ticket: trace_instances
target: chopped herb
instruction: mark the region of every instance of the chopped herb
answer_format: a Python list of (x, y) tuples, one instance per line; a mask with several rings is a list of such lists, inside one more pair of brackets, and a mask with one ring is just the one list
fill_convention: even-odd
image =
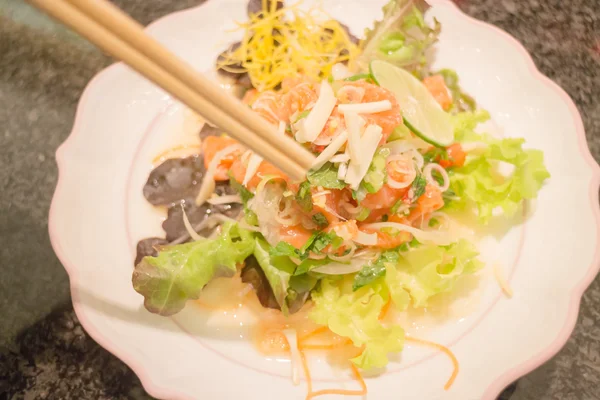
[(321, 213), (318, 213), (312, 216), (313, 223), (314, 221), (319, 227), (323, 227), (328, 225), (329, 223), (326, 217)]
[(252, 193), (244, 186), (233, 177), (231, 171), (229, 173), (231, 187), (239, 193), (244, 205), (246, 205), (247, 202), (254, 197), (254, 194)]
[(298, 191), (296, 195), (296, 200), (298, 204), (299, 204), (303, 211), (308, 212), (312, 211), (313, 207), (312, 197), (310, 189), (311, 189), (310, 181), (303, 181), (299, 186)]
[(323, 251), (328, 245), (330, 245), (333, 240), (335, 233), (331, 232), (332, 233), (323, 233), (321, 232), (315, 240), (314, 242), (311, 250), (315, 252), (315, 253), (319, 253)]
[(269, 252), (272, 257), (282, 256), (286, 256), (291, 258), (295, 258), (299, 257), (299, 250), (290, 244), (286, 242), (280, 241), (276, 246), (271, 248)]
[(429, 163), (436, 162), (436, 163), (442, 160), (447, 160), (449, 159), (448, 154), (445, 148), (435, 147), (426, 152), (423, 156), (425, 163)]
[(366, 285), (367, 285), (379, 278), (385, 276), (386, 272), (385, 263), (396, 263), (399, 259), (399, 254), (394, 250), (383, 252), (381, 255), (374, 263), (365, 265), (354, 278), (353, 289), (355, 291)]
[(399, 209), (404, 203), (402, 199), (398, 199), (400, 200), (397, 200), (395, 204), (394, 204), (390, 210), (390, 212), (393, 216), (394, 215), (398, 212)]
[(313, 186), (320, 186), (324, 188), (331, 189), (342, 189), (346, 187), (346, 184), (342, 181), (338, 179), (338, 171), (334, 164), (330, 162), (326, 162), (320, 169), (316, 171), (309, 171), (307, 175), (308, 182)]
[(387, 222), (389, 218), (387, 214), (384, 214), (381, 219), (383, 223), (384, 222)]
[(417, 199), (425, 193), (427, 182), (424, 176), (422, 175), (418, 175), (415, 179), (412, 184), (413, 194), (413, 199)]
[(354, 75), (344, 79), (344, 81), (354, 82), (362, 79), (373, 82), (374, 81), (371, 74), (367, 73), (362, 73), (364, 74), (360, 74)]
[(429, 227), (434, 227), (438, 225), (439, 225), (439, 221), (435, 218), (431, 218), (428, 223)]

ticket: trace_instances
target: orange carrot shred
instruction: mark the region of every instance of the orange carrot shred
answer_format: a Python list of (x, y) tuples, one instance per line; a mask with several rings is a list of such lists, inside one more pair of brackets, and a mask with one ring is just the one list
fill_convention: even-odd
[(361, 386), (361, 390), (330, 389), (321, 390), (314, 392), (310, 391), (306, 398), (306, 400), (312, 399), (316, 397), (330, 394), (334, 394), (350, 396), (363, 396), (367, 394), (367, 389), (366, 384), (363, 378), (358, 369), (355, 365), (351, 363), (350, 366), (354, 376)]
[(437, 343), (421, 339), (418, 339), (411, 337), (406, 336), (405, 339), (408, 342), (412, 342), (418, 344), (435, 348), (441, 351), (447, 355), (451, 359), (453, 366), (453, 371), (450, 377), (444, 386), (444, 390), (448, 390), (454, 382), (458, 374), (459, 370), (459, 363), (456, 357), (449, 348)]
[(380, 321), (382, 320), (386, 317), (391, 305), (391, 297), (390, 297), (387, 302), (382, 309), (378, 318)]
[(307, 383), (308, 392), (307, 395), (307, 400), (310, 398), (308, 397), (312, 391), (312, 382), (309, 368), (306, 359), (306, 357), (303, 351), (299, 351), (300, 353), (303, 368)]
[(349, 339), (342, 343), (326, 344), (313, 344), (315, 345), (307, 344), (299, 344), (299, 346), (298, 346), (300, 350), (332, 350), (341, 347), (347, 346), (352, 344), (353, 343), (351, 339)]
[(300, 343), (301, 342), (304, 341), (311, 337), (327, 331), (329, 327), (325, 326), (321, 326), (315, 330), (310, 332), (303, 336), (298, 339)]

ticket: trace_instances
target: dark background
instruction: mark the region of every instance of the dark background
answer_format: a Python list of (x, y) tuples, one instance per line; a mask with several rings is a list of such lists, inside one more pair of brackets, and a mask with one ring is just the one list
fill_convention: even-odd
[[(86, 335), (73, 313), (69, 293), (68, 277), (51, 249), (47, 231), (47, 214), (57, 175), (54, 152), (70, 132), (78, 99), (88, 80), (112, 61), (75, 35), (52, 23), (18, 0), (0, 0), (0, 240), (0, 317), (0, 399), (148, 399), (135, 375), (121, 362), (101, 348)], [(600, 0), (462, 0), (456, 2), (466, 13), (500, 27), (516, 37), (530, 52), (541, 71), (562, 86), (575, 101), (583, 118), (590, 147), (596, 160), (600, 160)], [(502, 400), (548, 399), (575, 400), (600, 399), (600, 282), (597, 278), (584, 295), (575, 332), (563, 350), (544, 365), (521, 379), (501, 395)], [(114, 0), (117, 4), (145, 25), (168, 13), (200, 4), (203, 0)], [(513, 327), (505, 327), (508, 336)]]

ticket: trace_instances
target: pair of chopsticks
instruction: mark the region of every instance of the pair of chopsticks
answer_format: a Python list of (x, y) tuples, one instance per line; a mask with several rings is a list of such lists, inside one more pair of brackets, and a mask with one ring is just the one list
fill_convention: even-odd
[(27, 1), (69, 27), (117, 59), (122, 61), (192, 109), (212, 124), (217, 126), (247, 147), (278, 167), (293, 180), (303, 180), (314, 162), (314, 156), (289, 137), (278, 132), (277, 128), (273, 126), (238, 100), (207, 79), (144, 32), (144, 27), (106, 0), (29, 0)]

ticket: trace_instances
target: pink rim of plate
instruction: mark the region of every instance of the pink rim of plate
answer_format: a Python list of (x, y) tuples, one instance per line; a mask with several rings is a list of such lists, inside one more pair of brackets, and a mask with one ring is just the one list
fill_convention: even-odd
[[(63, 250), (56, 232), (57, 218), (56, 200), (64, 185), (64, 156), (69, 140), (81, 132), (80, 125), (83, 105), (93, 86), (99, 83), (104, 75), (120, 64), (114, 64), (95, 76), (86, 87), (77, 109), (74, 126), (67, 140), (57, 149), (56, 156), (59, 173), (57, 185), (49, 213), (49, 229), (50, 239), (55, 252), (71, 278), (71, 292), (74, 309), (82, 325), (95, 341), (126, 363), (137, 375), (148, 393), (159, 398), (189, 399), (190, 397), (170, 388), (156, 386), (151, 380), (145, 367), (137, 362), (135, 358), (120, 349), (112, 342), (104, 337), (90, 322), (82, 309), (76, 284), (77, 280), (76, 268), (70, 261)], [(454, 4), (448, 0), (429, 0), (430, 3), (451, 8), (455, 13), (468, 22), (492, 31), (502, 37), (517, 49), (527, 62), (532, 76), (557, 93), (568, 107), (575, 125), (580, 150), (593, 172), (589, 190), (590, 201), (596, 223), (597, 238), (600, 238), (600, 209), (598, 205), (598, 188), (600, 184), (600, 167), (593, 158), (587, 145), (583, 123), (575, 105), (565, 91), (538, 70), (530, 55), (517, 40), (499, 28), (466, 15)], [(483, 400), (494, 400), (507, 385), (536, 368), (551, 358), (564, 346), (574, 329), (578, 314), (581, 297), (600, 269), (600, 249), (597, 248), (587, 273), (572, 290), (569, 305), (569, 312), (562, 328), (552, 343), (545, 349), (524, 362), (510, 369), (498, 377), (488, 386), (483, 396)], [(206, 6), (207, 2), (197, 7), (170, 14), (149, 25), (147, 29), (163, 23), (180, 15)]]

